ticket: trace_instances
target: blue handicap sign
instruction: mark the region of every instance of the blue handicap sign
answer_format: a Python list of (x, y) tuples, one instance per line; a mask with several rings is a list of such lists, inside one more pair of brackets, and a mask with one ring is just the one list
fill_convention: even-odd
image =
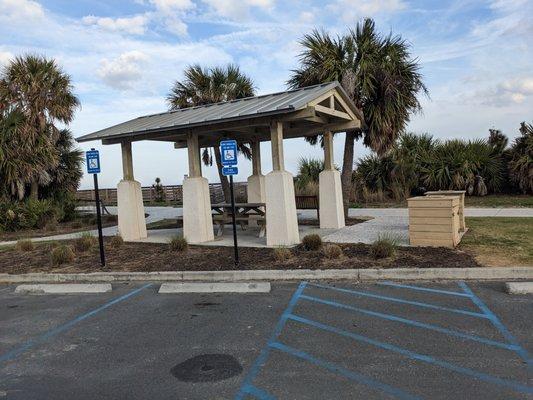
[(226, 140), (220, 142), (220, 148), (222, 159), (222, 166), (233, 166), (237, 165), (237, 142), (234, 140)]
[(222, 168), (222, 173), (224, 176), (228, 176), (237, 175), (238, 173), (238, 167), (228, 167), (226, 166)]
[(101, 172), (100, 163), (99, 153), (97, 150), (91, 149), (91, 150), (86, 152), (87, 173), (90, 174), (97, 174)]

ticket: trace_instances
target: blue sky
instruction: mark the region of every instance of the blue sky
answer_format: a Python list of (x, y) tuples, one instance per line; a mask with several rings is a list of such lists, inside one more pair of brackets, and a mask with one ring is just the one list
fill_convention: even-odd
[[(166, 110), (165, 95), (187, 65), (197, 63), (208, 66), (236, 63), (253, 78), (258, 94), (283, 90), (300, 51), (298, 40), (314, 28), (322, 28), (333, 33), (343, 33), (363, 17), (374, 17), (381, 32), (400, 34), (412, 44), (412, 54), (419, 58), (431, 99), (421, 98), (424, 108), (423, 114), (413, 116), (408, 129), (415, 132), (428, 132), (439, 138), (474, 138), (487, 136), (489, 128), (498, 127), (511, 137), (516, 137), (520, 121), (533, 121), (533, 0), (474, 0), (440, 1), (376, 0), (102, 0), (95, 1), (83, 0), (0, 0), (0, 65), (14, 56), (29, 53), (36, 53), (55, 58), (72, 77), (76, 93), (83, 104), (71, 126), (76, 137), (140, 115)], [(140, 142), (134, 145), (134, 166), (136, 178), (144, 185), (150, 184), (158, 175), (166, 183), (180, 183), (187, 170), (186, 151), (173, 149), (170, 143)], [(104, 187), (114, 187), (121, 177), (120, 153), (118, 146), (103, 146), (97, 142), (83, 145), (84, 150), (94, 145), (102, 151), (103, 172), (100, 178)], [(322, 152), (298, 139), (286, 141), (286, 166), (293, 174), (300, 156), (322, 156)], [(269, 144), (262, 145), (264, 174), (271, 170)], [(250, 164), (242, 159), (239, 179), (244, 180), (251, 170)], [(342, 135), (336, 135), (335, 154), (338, 163), (342, 154)], [(204, 175), (211, 181), (217, 181), (216, 169), (204, 167)], [(368, 152), (359, 141), (356, 146), (356, 155), (361, 156)], [(91, 180), (84, 176), (81, 187), (90, 187)]]

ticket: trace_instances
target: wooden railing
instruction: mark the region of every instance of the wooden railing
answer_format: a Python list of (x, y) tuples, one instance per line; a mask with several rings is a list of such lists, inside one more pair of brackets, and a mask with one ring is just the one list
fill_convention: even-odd
[[(167, 185), (163, 187), (163, 196), (158, 196), (154, 187), (141, 187), (142, 192), (143, 202), (148, 203), (156, 203), (157, 197), (162, 197), (164, 203), (171, 204), (182, 204), (183, 198), (182, 185)], [(105, 205), (116, 204), (117, 200), (117, 188), (105, 188), (99, 190), (100, 198)], [(209, 184), (211, 203), (219, 203), (224, 202), (224, 197), (222, 187), (218, 182)], [(235, 196), (238, 201), (245, 202), (247, 194), (246, 189), (248, 185), (244, 182), (235, 182)], [(75, 198), (79, 201), (94, 201), (95, 197), (94, 190), (78, 190)]]

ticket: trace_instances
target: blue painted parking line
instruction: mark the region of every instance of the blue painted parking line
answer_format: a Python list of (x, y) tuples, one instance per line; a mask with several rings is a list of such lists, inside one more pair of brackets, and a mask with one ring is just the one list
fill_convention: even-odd
[(373, 389), (385, 392), (394, 396), (400, 399), (411, 400), (421, 399), (420, 398), (411, 394), (355, 372), (349, 370), (337, 365), (314, 357), (307, 353), (278, 342), (272, 342), (270, 347), (289, 354), (326, 369), (358, 383), (363, 384)]
[(252, 385), (245, 385), (242, 389), (242, 391), (246, 394), (252, 395), (253, 396), (258, 399), (263, 400), (275, 400), (277, 399), (265, 391), (256, 387)]
[(380, 295), (373, 293), (347, 289), (335, 287), (327, 285), (317, 284), (309, 284), (310, 286), (336, 291), (353, 295), (366, 297), (378, 299), (380, 300), (412, 305), (420, 307), (455, 313), (474, 317), (479, 318), (490, 319), (486, 314), (473, 312), (470, 311), (440, 306), (434, 304), (412, 301), (400, 298), (386, 296)]
[(350, 306), (345, 304), (306, 295), (303, 295), (299, 298), (306, 300), (343, 309), (353, 311), (370, 316), (376, 317), (409, 325), (438, 332), (457, 337), (509, 350), (517, 351), (518, 346), (488, 339), (473, 335), (466, 334), (461, 332), (448, 329), (435, 325), (425, 323), (400, 317), (390, 314), (381, 313), (361, 308)]
[(480, 298), (475, 295), (465, 282), (459, 282), (459, 286), (465, 291), (465, 293), (470, 295), (473, 301), (478, 307), (487, 317), (495, 327), (506, 339), (510, 343), (516, 346), (516, 351), (519, 356), (525, 361), (529, 369), (533, 369), (533, 360), (530, 356), (526, 349), (521, 346), (516, 338), (510, 332), (494, 313), (490, 310)]
[(448, 295), (470, 298), (472, 296), (466, 293), (445, 290), (435, 289), (416, 286), (410, 285), (400, 284), (388, 281), (377, 282), (378, 285), (409, 289), (411, 290), (418, 291), (428, 292), (432, 293)]
[(387, 343), (376, 340), (357, 334), (296, 315), (289, 315), (289, 319), (295, 321), (329, 332), (337, 334), (361, 342), (372, 345), (376, 347), (397, 353), (411, 359), (431, 364), (468, 376), (493, 384), (506, 387), (521, 393), (533, 393), (533, 387), (524, 385), (518, 382), (497, 377), (467, 368), (461, 367), (438, 359), (431, 356), (418, 353)]
[(269, 345), (277, 340), (277, 338), (283, 329), (286, 323), (288, 317), (291, 313), (299, 298), (306, 286), (308, 282), (301, 282), (292, 297), (287, 307), (280, 318), (266, 346), (262, 350), (259, 356), (251, 367), (250, 371), (244, 380), (240, 389), (235, 398), (235, 400), (242, 400), (247, 392), (244, 390), (249, 390), (253, 385), (253, 380), (255, 379), (261, 368), (266, 362), (268, 358), (270, 349)]
[(149, 283), (141, 287), (133, 290), (108, 302), (101, 306), (79, 316), (68, 322), (50, 330), (39, 336), (28, 341), (19, 347), (12, 350), (0, 356), (0, 363), (11, 360), (33, 347), (44, 342), (53, 337), (71, 328), (80, 322), (108, 308), (135, 295), (153, 284)]

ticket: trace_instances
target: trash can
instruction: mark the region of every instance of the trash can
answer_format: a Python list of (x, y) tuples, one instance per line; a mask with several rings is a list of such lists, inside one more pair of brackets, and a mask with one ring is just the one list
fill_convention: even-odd
[(429, 246), (454, 248), (460, 242), (461, 236), (459, 232), (460, 228), (460, 217), (459, 213), (460, 203), (460, 196), (438, 195), (428, 196), (414, 197), (408, 199), (409, 218), (409, 234), (410, 244), (414, 246)]

